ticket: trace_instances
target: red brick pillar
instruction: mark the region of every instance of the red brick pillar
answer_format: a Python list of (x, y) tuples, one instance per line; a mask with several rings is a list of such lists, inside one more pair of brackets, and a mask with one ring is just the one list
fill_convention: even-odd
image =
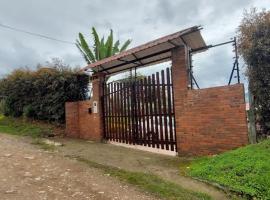
[[(103, 94), (103, 90), (105, 78), (105, 74), (103, 73), (97, 73), (92, 76), (92, 77), (93, 97), (92, 95), (91, 102), (92, 100), (92, 105), (91, 110), (92, 108), (93, 121), (88, 123), (91, 123), (93, 127), (93, 133), (91, 134), (93, 139), (100, 140), (103, 138), (104, 127), (103, 120), (103, 108), (102, 104), (103, 104), (102, 100)], [(95, 113), (94, 106), (93, 104), (96, 102), (97, 104), (97, 113)]]
[(184, 134), (182, 127), (182, 122), (181, 117), (183, 117), (184, 103), (187, 96), (188, 87), (189, 83), (188, 68), (188, 60), (187, 49), (183, 47), (178, 47), (180, 48), (173, 49), (172, 52), (172, 78), (174, 91), (174, 95), (175, 117), (176, 129), (177, 147), (178, 153), (181, 152), (182, 145), (187, 145), (184, 140)]

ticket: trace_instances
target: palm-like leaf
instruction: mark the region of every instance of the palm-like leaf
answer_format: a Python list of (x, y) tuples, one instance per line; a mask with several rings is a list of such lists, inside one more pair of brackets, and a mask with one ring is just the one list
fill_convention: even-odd
[(80, 44), (79, 46), (79, 42), (80, 41), (76, 40), (76, 45), (79, 50), (81, 54), (84, 58), (86, 60), (87, 64), (90, 64), (91, 63), (91, 59), (90, 61), (87, 56), (83, 50), (82, 51)]
[(114, 31), (110, 30), (110, 34), (107, 38), (105, 43), (105, 41), (104, 37), (100, 38), (95, 28), (93, 26), (92, 28), (92, 32), (94, 43), (93, 47), (93, 51), (91, 50), (82, 33), (79, 33), (79, 38), (80, 39), (76, 40), (76, 45), (86, 62), (89, 64), (105, 58), (116, 54), (127, 49), (127, 48), (131, 42), (131, 40), (127, 40), (120, 48), (120, 43), (118, 39), (114, 44), (113, 37), (113, 32)]
[(98, 34), (96, 31), (96, 30), (93, 26), (92, 29), (92, 34), (94, 37), (94, 49), (96, 60), (100, 60), (99, 55), (100, 57), (99, 53), (100, 49), (100, 42)]
[(120, 52), (125, 51), (131, 42), (131, 40), (127, 40), (120, 49)]
[(113, 53), (111, 54), (116, 55), (114, 54), (119, 53), (120, 50), (119, 49), (120, 42), (118, 39), (114, 44), (113, 49)]
[(81, 47), (81, 49), (85, 54), (91, 62), (95, 62), (96, 60), (94, 55), (93, 54), (86, 41), (84, 38), (83, 34), (81, 33), (79, 33), (79, 40), (77, 44)]
[(112, 52), (113, 54), (113, 32), (114, 31), (110, 30), (110, 34), (109, 37), (108, 37), (105, 45), (107, 50), (106, 55), (106, 57), (109, 57), (113, 55)]

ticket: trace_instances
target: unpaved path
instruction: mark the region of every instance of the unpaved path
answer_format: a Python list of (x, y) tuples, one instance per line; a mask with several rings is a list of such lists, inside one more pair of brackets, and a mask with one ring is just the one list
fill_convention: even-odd
[(143, 193), (132, 186), (123, 183), (114, 178), (112, 178), (103, 174), (98, 170), (90, 168), (82, 163), (59, 156), (57, 154), (47, 152), (38, 149), (34, 146), (29, 144), (29, 142), (24, 142), (22, 137), (18, 137), (0, 134), (0, 199), (3, 200), (55, 200), (59, 199), (63, 200), (70, 199), (82, 200), (84, 199), (111, 200), (115, 199), (150, 200), (155, 198)]
[(130, 171), (136, 171), (141, 172), (152, 173), (157, 175), (169, 181), (176, 183), (180, 185), (184, 188), (198, 192), (206, 193), (214, 199), (217, 200), (221, 200), (232, 199), (223, 192), (211, 186), (201, 182), (195, 180), (185, 176), (180, 175), (179, 170), (179, 165), (188, 163), (188, 160), (184, 158), (161, 155), (133, 149), (118, 146), (110, 144), (98, 143), (83, 140), (63, 138), (64, 139), (57, 139), (65, 145), (58, 148), (59, 153), (65, 155), (74, 156), (78, 156), (91, 161), (102, 164), (116, 167), (124, 169)]

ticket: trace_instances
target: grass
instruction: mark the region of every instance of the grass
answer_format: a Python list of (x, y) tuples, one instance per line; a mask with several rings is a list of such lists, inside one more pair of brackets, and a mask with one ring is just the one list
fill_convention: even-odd
[(0, 132), (2, 133), (6, 133), (14, 135), (26, 136), (30, 136), (34, 138), (36, 138), (44, 136), (50, 134), (48, 133), (52, 133), (53, 127), (50, 125), (40, 123), (31, 121), (28, 121), (21, 118), (17, 118), (7, 117), (3, 115), (0, 115)]
[(53, 151), (57, 148), (53, 145), (52, 145), (45, 143), (42, 139), (38, 138), (39, 139), (36, 139), (30, 144), (37, 145), (42, 149), (46, 151)]
[(260, 143), (254, 145), (250, 145), (228, 152), (221, 154), (217, 156), (210, 157), (200, 158), (192, 162), (189, 169), (188, 174), (194, 177), (216, 183), (222, 186), (224, 186), (237, 193), (242, 194), (245, 198), (250, 199), (270, 199), (270, 140), (267, 140)]
[[(183, 188), (181, 186), (171, 182), (163, 180), (163, 179), (155, 175), (146, 173), (138, 172), (133, 172), (101, 164), (95, 162), (79, 157), (72, 157), (79, 161), (87, 164), (88, 166), (102, 170), (104, 173), (117, 178), (128, 183), (136, 186), (158, 197), (170, 200), (187, 200), (185, 199), (194, 200), (207, 200), (212, 199), (207, 195), (202, 193), (190, 191)], [(72, 156), (68, 156), (66, 157), (70, 157)]]

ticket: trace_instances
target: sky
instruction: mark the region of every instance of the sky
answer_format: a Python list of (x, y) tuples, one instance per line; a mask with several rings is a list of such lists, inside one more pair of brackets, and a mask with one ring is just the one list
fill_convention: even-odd
[[(110, 29), (114, 30), (115, 37), (121, 41), (132, 39), (130, 48), (195, 25), (199, 25), (203, 26), (202, 35), (207, 44), (214, 44), (223, 42), (229, 40), (236, 35), (236, 31), (243, 15), (244, 9), (249, 9), (253, 7), (270, 9), (270, 0), (228, 0), (224, 1), (210, 0), (105, 0), (24, 0), (20, 1), (16, 0), (0, 0), (0, 24), (2, 24), (72, 42), (75, 42), (79, 32), (82, 32), (91, 43), (92, 38), (91, 33), (91, 27), (94, 26), (101, 35), (107, 35)], [(0, 76), (4, 76), (16, 68), (27, 66), (32, 69), (39, 63), (43, 64), (52, 58), (56, 57), (61, 59), (66, 63), (72, 66), (84, 67), (86, 64), (75, 45), (71, 44), (48, 40), (23, 33), (13, 31), (0, 27)], [(233, 54), (231, 45), (211, 49), (203, 53), (193, 56), (194, 75), (201, 88), (223, 85), (227, 84), (233, 64)], [(167, 64), (163, 66), (143, 69), (141, 73), (149, 74), (156, 70), (159, 70)], [(240, 65), (242, 81), (244, 81), (244, 63), (241, 61)]]

